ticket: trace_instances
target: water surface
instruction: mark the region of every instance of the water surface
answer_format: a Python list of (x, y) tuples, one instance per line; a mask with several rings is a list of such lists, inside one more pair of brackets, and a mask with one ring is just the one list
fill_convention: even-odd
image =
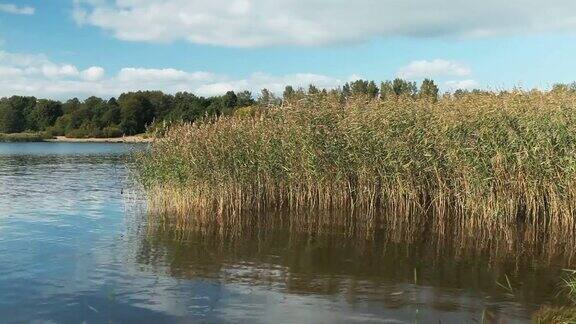
[(48, 143), (0, 143), (0, 322), (79, 323), (180, 322), (345, 323), (356, 322), (379, 323), (471, 323), (499, 321), (510, 323), (529, 322), (533, 312), (543, 305), (563, 303), (557, 295), (560, 271), (565, 264), (536, 260), (490, 260), (486, 258), (448, 255), (430, 251), (426, 243), (413, 247), (347, 236), (342, 234), (305, 235), (277, 229), (228, 240), (210, 234), (179, 233), (154, 225), (147, 225), (142, 202), (137, 199), (126, 167), (127, 153), (144, 146), (122, 144)]

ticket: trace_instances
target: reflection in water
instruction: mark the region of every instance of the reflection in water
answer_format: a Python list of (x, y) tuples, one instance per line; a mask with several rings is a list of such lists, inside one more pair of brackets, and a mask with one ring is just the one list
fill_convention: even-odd
[[(560, 269), (570, 263), (563, 259), (540, 260), (529, 255), (491, 259), (491, 253), (468, 254), (460, 250), (432, 244), (423, 236), (409, 244), (402, 244), (400, 240), (388, 240), (380, 234), (368, 238), (360, 232), (339, 234), (318, 231), (308, 234), (267, 226), (230, 237), (221, 232), (172, 231), (162, 222), (146, 222), (138, 195), (127, 197), (133, 190), (127, 176), (126, 153), (136, 147), (117, 144), (70, 144), (38, 143), (34, 144), (0, 144), (0, 322), (16, 323), (29, 322), (72, 323), (117, 322), (244, 322), (333, 323), (364, 322), (387, 323), (468, 322), (503, 319), (507, 322), (526, 322), (534, 310), (544, 303), (562, 304), (563, 300), (555, 297)], [(507, 275), (513, 289), (505, 289), (496, 283), (506, 283)]]
[[(216, 233), (176, 230), (164, 223), (152, 224), (139, 249), (138, 261), (158, 271), (165, 271), (175, 278), (188, 279), (209, 278), (225, 283), (294, 296), (305, 296), (331, 300), (341, 307), (360, 309), (363, 316), (381, 316), (402, 321), (462, 321), (485, 318), (512, 320), (526, 319), (542, 302), (555, 300), (559, 269), (546, 262), (540, 263), (531, 258), (495, 260), (478, 254), (455, 256), (450, 249), (440, 250), (435, 245), (424, 242), (420, 245), (392, 243), (381, 236), (376, 238), (357, 237), (346, 234), (299, 234), (286, 230), (265, 228), (250, 235), (236, 238)], [(512, 290), (505, 289), (498, 283), (506, 283), (508, 279), (512, 285)]]

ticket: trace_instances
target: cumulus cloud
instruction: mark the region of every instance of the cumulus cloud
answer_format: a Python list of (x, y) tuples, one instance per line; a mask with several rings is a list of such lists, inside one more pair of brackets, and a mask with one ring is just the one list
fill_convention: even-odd
[(353, 76), (344, 80), (323, 75), (316, 74), (302, 73), (291, 74), (280, 76), (276, 76), (263, 73), (255, 73), (244, 79), (229, 80), (207, 83), (197, 88), (197, 92), (207, 95), (217, 95), (232, 90), (249, 90), (257, 92), (264, 88), (278, 94), (282, 93), (286, 85), (291, 85), (295, 87), (306, 87), (311, 84), (313, 84), (320, 88), (324, 88), (328, 89), (335, 88), (342, 85), (348, 81), (356, 78)]
[(25, 6), (23, 7), (19, 7), (13, 4), (7, 3), (0, 3), (0, 11), (3, 12), (12, 14), (25, 15), (32, 15), (36, 12), (34, 7)]
[[(25, 95), (59, 99), (65, 99), (76, 96), (83, 98), (93, 95), (105, 97), (118, 96), (121, 92), (144, 90), (161, 90), (167, 93), (186, 91), (205, 96), (219, 95), (231, 90), (235, 91), (250, 90), (256, 96), (262, 88), (266, 88), (278, 94), (282, 93), (286, 85), (304, 88), (311, 84), (329, 89), (341, 86), (346, 82), (362, 79), (357, 75), (352, 75), (346, 78), (338, 78), (325, 75), (306, 73), (298, 73), (282, 75), (275, 75), (257, 72), (243, 78), (236, 78), (225, 75), (202, 71), (185, 71), (172, 68), (156, 69), (152, 68), (130, 67), (123, 68), (113, 75), (108, 76), (104, 68), (97, 66), (80, 68), (70, 64), (54, 62), (44, 55), (10, 53), (0, 50), (0, 96)], [(431, 77), (444, 77), (441, 83), (444, 89), (451, 91), (458, 89), (471, 89), (478, 88), (479, 84), (476, 80), (464, 77), (471, 76), (471, 70), (464, 65), (444, 60), (439, 59), (430, 61), (415, 61), (399, 69), (398, 75), (406, 78)], [(449, 81), (445, 81), (447, 77), (462, 77), (461, 81), (448, 78)]]
[(317, 45), (360, 41), (382, 36), (439, 37), (478, 37), (507, 34), (521, 34), (560, 31), (574, 32), (576, 21), (573, 14), (576, 10), (576, 2), (568, 0), (512, 0), (504, 2), (500, 0), (475, 1), (471, 0), (452, 1), (440, 0), (362, 0), (348, 1), (336, 0), (213, 0), (209, 1), (191, 0), (75, 0), (74, 18), (78, 23), (96, 26), (109, 31), (120, 39), (133, 41), (166, 42), (181, 40), (202, 44), (245, 47), (279, 45)]
[(142, 82), (169, 82), (173, 83), (186, 82), (191, 82), (208, 81), (214, 79), (216, 75), (206, 72), (193, 72), (191, 73), (170, 68), (162, 69), (129, 68), (122, 68), (118, 75), (119, 79), (124, 82), (131, 82), (135, 81)]
[(455, 62), (442, 59), (437, 59), (433, 60), (421, 60), (413, 61), (397, 70), (396, 76), (404, 79), (413, 80), (420, 80), (426, 78), (431, 78), (437, 81), (441, 81), (440, 84), (445, 91), (454, 91), (458, 89), (474, 89), (480, 87), (479, 82), (469, 77), (472, 77), (472, 71), (468, 66), (458, 62)]
[(471, 72), (470, 68), (458, 62), (453, 62), (441, 59), (436, 59), (431, 61), (424, 60), (414, 61), (405, 66), (400, 68), (397, 73), (397, 76), (402, 78), (409, 79), (431, 78), (438, 77), (455, 76), (460, 77), (469, 76)]
[(446, 87), (449, 91), (454, 91), (459, 89), (466, 90), (470, 90), (479, 88), (480, 84), (475, 80), (471, 79), (465, 79), (467, 80), (452, 81), (448, 81), (445, 83)]
[(79, 73), (78, 69), (74, 66), (66, 64), (67, 65), (47, 64), (41, 67), (41, 71), (44, 76), (50, 78), (55, 79), (63, 77), (70, 77), (77, 76)]
[(70, 77), (75, 77), (79, 75), (79, 71), (75, 66), (68, 64), (59, 64), (51, 62), (48, 58), (42, 55), (16, 54), (0, 51), (0, 76), (39, 76), (50, 79), (54, 79)]
[(158, 69), (129, 67), (121, 69), (117, 74), (108, 77), (102, 67), (94, 66), (82, 69), (70, 64), (55, 63), (43, 55), (18, 54), (0, 51), (0, 96), (21, 95), (29, 95), (59, 99), (64, 99), (75, 96), (82, 97), (93, 95), (106, 97), (118, 96), (121, 92), (143, 90), (161, 90), (171, 94), (180, 91), (186, 91), (208, 96), (222, 94), (230, 90), (239, 91), (248, 89), (256, 95), (263, 87), (279, 94), (289, 84), (298, 87), (305, 87), (312, 83), (323, 88), (333, 88), (341, 85), (345, 82), (356, 78), (355, 76), (342, 80), (324, 75), (300, 73), (278, 76), (262, 73), (254, 73), (245, 78), (233, 78), (229, 76), (202, 71), (189, 72), (170, 68)]
[(81, 77), (83, 80), (90, 81), (96, 81), (100, 80), (104, 77), (105, 73), (105, 70), (101, 67), (96, 66), (92, 66), (87, 69), (82, 71), (81, 73)]

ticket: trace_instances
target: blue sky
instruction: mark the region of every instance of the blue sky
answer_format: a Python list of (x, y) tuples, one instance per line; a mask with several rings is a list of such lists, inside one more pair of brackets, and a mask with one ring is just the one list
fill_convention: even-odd
[(564, 0), (539, 1), (527, 0), (512, 0), (505, 4), (500, 1), (438, 0), (274, 0), (53, 0), (49, 1), (14, 0), (0, 3), (0, 96), (18, 94), (57, 98), (99, 96), (115, 96), (126, 90), (156, 89), (168, 92), (189, 91), (205, 95), (217, 94), (229, 90), (268, 88), (278, 92), (288, 83), (298, 86), (315, 83), (323, 87), (333, 87), (357, 78), (383, 80), (401, 77), (417, 81), (425, 77), (435, 78), (444, 91), (459, 88), (549, 88), (553, 83), (575, 81), (576, 61), (576, 3)]

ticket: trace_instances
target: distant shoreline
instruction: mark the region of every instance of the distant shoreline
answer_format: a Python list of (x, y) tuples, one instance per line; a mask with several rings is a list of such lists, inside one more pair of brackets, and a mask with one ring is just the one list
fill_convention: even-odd
[(152, 142), (154, 138), (147, 138), (143, 136), (139, 135), (133, 136), (127, 136), (115, 138), (70, 138), (63, 136), (58, 136), (52, 139), (45, 139), (44, 142), (67, 143), (145, 143)]

